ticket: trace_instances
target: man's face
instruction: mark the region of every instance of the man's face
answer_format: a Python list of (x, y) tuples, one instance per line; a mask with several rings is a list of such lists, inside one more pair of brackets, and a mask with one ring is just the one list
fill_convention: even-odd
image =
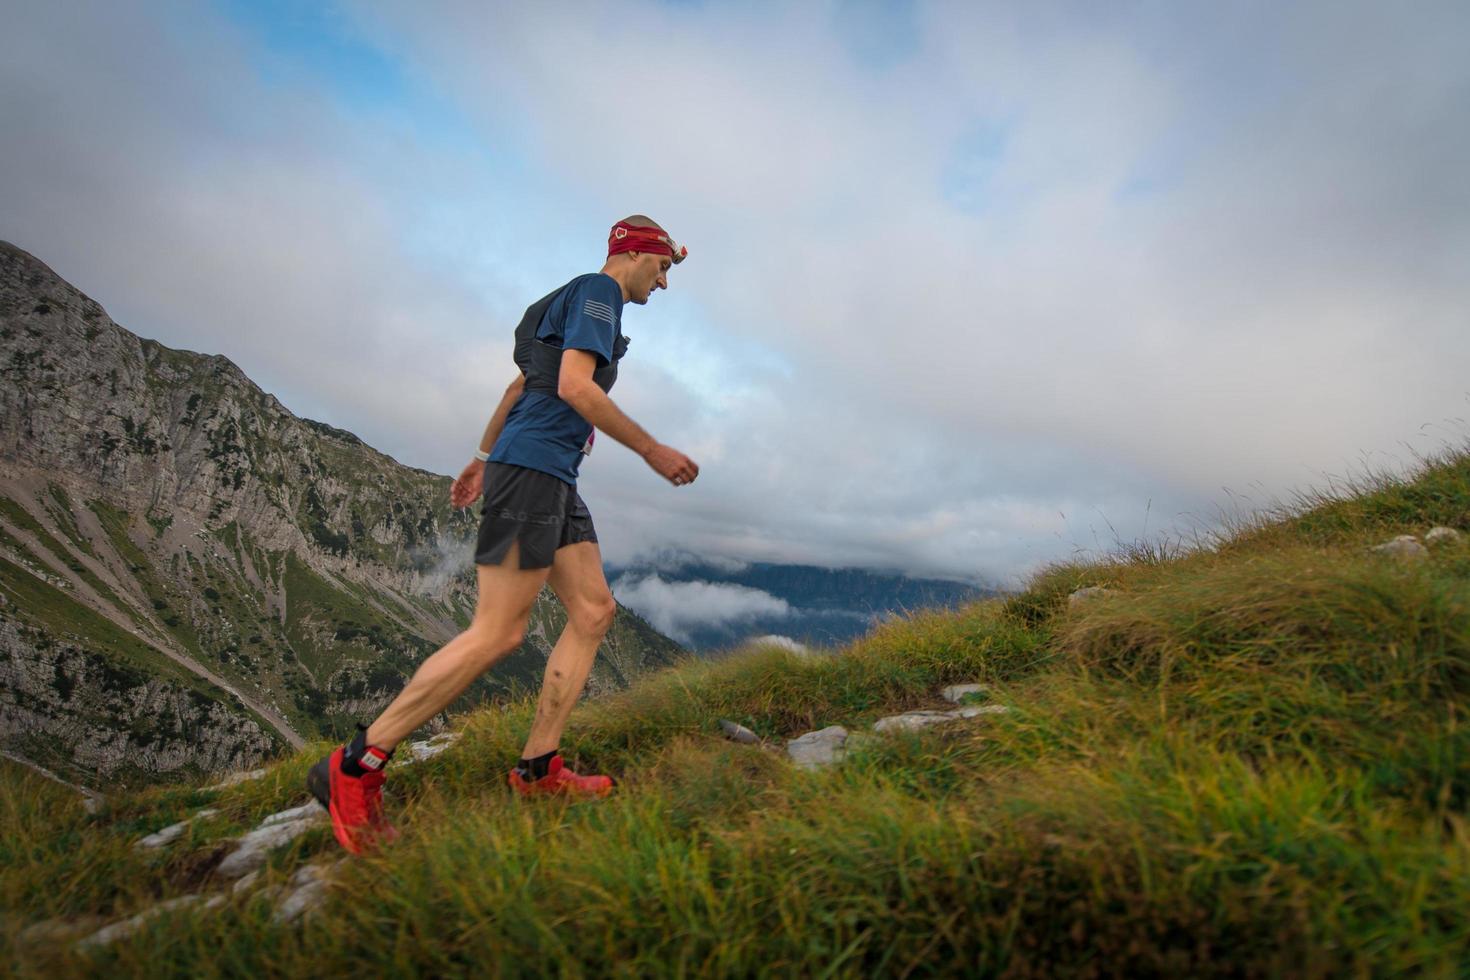
[(654, 291), (668, 288), (667, 273), (672, 265), (672, 260), (669, 256), (647, 253), (638, 253), (634, 268), (634, 272), (629, 281), (629, 292), (631, 301), (640, 305), (646, 304)]

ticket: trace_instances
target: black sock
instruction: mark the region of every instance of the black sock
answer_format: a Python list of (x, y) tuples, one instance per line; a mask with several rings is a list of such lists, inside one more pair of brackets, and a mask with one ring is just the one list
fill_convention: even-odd
[(545, 777), (548, 772), (551, 759), (557, 754), (557, 749), (532, 759), (521, 758), (518, 763), (517, 768), (523, 779), (535, 780)]
[[(368, 771), (376, 771), (382, 768), (394, 753), (377, 746), (367, 746), (366, 741), (367, 727), (359, 723), (356, 735), (344, 748), (341, 766), (343, 774), (354, 777), (360, 777)], [(368, 754), (369, 749), (373, 749), (373, 754)]]

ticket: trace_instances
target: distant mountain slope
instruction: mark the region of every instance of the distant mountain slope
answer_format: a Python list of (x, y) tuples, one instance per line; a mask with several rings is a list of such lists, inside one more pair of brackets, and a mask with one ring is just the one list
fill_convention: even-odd
[[(475, 599), (469, 547), (478, 513), (449, 507), (447, 478), (402, 465), (338, 428), (296, 417), (225, 358), (174, 350), (120, 328), (100, 307), (26, 252), (0, 242), (0, 746), (77, 778), (247, 767), (282, 745), (342, 732), (386, 703), (421, 659), (467, 624)], [(619, 688), (645, 669), (674, 662), (680, 648), (637, 616), (621, 609), (589, 683), (593, 693)], [(465, 695), (473, 701), (538, 686), (546, 655), (565, 618), (560, 605), (546, 592), (537, 602), (526, 644)]]
[[(706, 652), (732, 648), (753, 637), (776, 633), (809, 645), (838, 645), (857, 638), (886, 618), (922, 609), (951, 608), (997, 592), (961, 582), (911, 577), (889, 572), (769, 563), (717, 563), (685, 555), (669, 555), (608, 570), (615, 593), (668, 633), (679, 633), (692, 649)], [(700, 618), (701, 597), (712, 597), (706, 618)], [(690, 587), (703, 583), (714, 588), (696, 594)], [(763, 595), (777, 602), (739, 601)], [(718, 601), (721, 588), (733, 601), (726, 604)]]

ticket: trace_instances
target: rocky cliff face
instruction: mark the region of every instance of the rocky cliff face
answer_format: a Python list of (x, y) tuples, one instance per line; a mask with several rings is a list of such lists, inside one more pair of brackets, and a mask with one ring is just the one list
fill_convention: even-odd
[[(250, 766), (283, 742), (340, 734), (387, 702), (419, 662), (466, 624), (475, 600), (469, 548), (478, 512), (448, 506), (448, 478), (401, 465), (344, 431), (295, 416), (225, 358), (173, 350), (120, 328), (93, 302), (24, 251), (0, 242), (0, 665), (0, 741), (23, 754), (43, 754), (79, 778), (133, 769), (148, 773)], [(621, 609), (589, 684), (593, 693), (619, 687), (644, 670), (671, 662), (679, 648), (637, 617)], [(472, 688), (466, 698), (479, 700), (535, 687), (564, 615), (546, 593), (538, 601), (525, 646)]]

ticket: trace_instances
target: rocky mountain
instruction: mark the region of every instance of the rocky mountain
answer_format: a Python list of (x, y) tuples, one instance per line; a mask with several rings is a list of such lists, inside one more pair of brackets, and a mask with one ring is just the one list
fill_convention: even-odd
[[(282, 747), (342, 734), (388, 701), (420, 661), (467, 624), (475, 600), (470, 548), (478, 513), (448, 505), (449, 478), (399, 464), (343, 430), (295, 416), (226, 358), (171, 349), (120, 327), (99, 306), (19, 247), (0, 242), (0, 747), (83, 782), (154, 779), (160, 774), (248, 768)], [(588, 685), (592, 694), (622, 687), (634, 676), (677, 659), (679, 646), (621, 607)], [(536, 686), (565, 615), (550, 593), (542, 593), (524, 646), (466, 692), (467, 702), (484, 701)]]

